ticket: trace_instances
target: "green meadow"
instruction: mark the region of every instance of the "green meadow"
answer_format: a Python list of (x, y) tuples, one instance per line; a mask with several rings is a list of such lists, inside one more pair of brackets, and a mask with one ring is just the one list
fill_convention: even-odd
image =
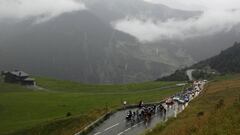
[(141, 99), (145, 102), (159, 101), (183, 89), (180, 87), (176, 87), (176, 82), (152, 82), (138, 83), (119, 85), (99, 85), (83, 84), (75, 82), (52, 79), (40, 77), (37, 77), (37, 84), (44, 89), (38, 90), (24, 87), (19, 85), (9, 84), (0, 82), (0, 135), (67, 135), (75, 133), (108, 111), (122, 106), (122, 101), (126, 100), (129, 104), (138, 103)]

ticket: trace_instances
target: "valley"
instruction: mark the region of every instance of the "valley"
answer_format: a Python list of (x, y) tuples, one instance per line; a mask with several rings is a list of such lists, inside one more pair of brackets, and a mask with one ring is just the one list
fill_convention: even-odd
[(35, 134), (62, 135), (67, 135), (75, 133), (82, 129), (87, 125), (105, 113), (111, 110), (122, 106), (122, 102), (125, 100), (130, 104), (137, 103), (141, 100), (147, 102), (158, 101), (181, 90), (183, 87), (177, 87), (175, 82), (149, 82), (137, 84), (115, 85), (90, 85), (73, 82), (50, 79), (42, 77), (38, 77), (37, 80), (38, 85), (46, 89), (45, 91), (30, 89), (17, 85), (0, 82), (0, 116), (1, 120), (0, 127), (0, 134), (13, 135), (31, 135)]

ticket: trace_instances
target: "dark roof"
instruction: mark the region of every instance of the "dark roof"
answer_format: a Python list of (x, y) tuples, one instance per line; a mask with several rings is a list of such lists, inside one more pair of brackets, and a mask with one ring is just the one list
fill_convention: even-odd
[(9, 73), (12, 73), (10, 74), (20, 77), (26, 77), (30, 76), (26, 73), (22, 71), (14, 71)]
[(4, 74), (8, 73), (8, 71), (1, 71), (2, 74)]
[(30, 77), (27, 78), (23, 80), (26, 81), (35, 81), (35, 79), (33, 78), (28, 78)]

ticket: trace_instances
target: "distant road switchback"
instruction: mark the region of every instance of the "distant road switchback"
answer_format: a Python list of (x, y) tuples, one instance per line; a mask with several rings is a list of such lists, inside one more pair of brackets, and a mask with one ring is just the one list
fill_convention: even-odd
[(186, 71), (186, 74), (191, 82), (193, 79), (192, 73), (194, 70), (195, 69), (190, 69)]

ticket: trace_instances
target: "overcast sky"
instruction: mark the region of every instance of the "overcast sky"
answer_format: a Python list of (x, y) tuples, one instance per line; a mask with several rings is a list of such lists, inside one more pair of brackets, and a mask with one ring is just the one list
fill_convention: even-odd
[(218, 10), (231, 9), (235, 9), (240, 7), (239, 3), (240, 4), (239, 0), (144, 0), (142, 1), (153, 3), (158, 4), (158, 3), (166, 5), (173, 8), (185, 10)]
[[(114, 27), (119, 30), (130, 34), (136, 37), (143, 42), (150, 42), (158, 40), (167, 39), (184, 39), (206, 35), (211, 35), (220, 32), (225, 32), (231, 30), (231, 28), (239, 24), (240, 22), (240, 0), (139, 0), (155, 4), (163, 4), (172, 8), (191, 11), (192, 10), (199, 10), (204, 12), (200, 17), (196, 18), (192, 18), (185, 20), (176, 20), (172, 18), (164, 22), (159, 20), (155, 21), (151, 20), (152, 17), (141, 19), (135, 17), (129, 18), (123, 18), (112, 23)], [(88, 8), (79, 0), (0, 0), (0, 21), (9, 18), (16, 18), (20, 19), (40, 15), (46, 17), (42, 20), (51, 18), (61, 14), (65, 12), (70, 12), (78, 10), (82, 10)]]
[(2, 19), (11, 18), (16, 18), (20, 19), (28, 17), (37, 16), (42, 15), (40, 16), (45, 16), (46, 18), (50, 18), (58, 15), (65, 12), (69, 12), (79, 10), (85, 9), (86, 8), (84, 4), (79, 2), (77, 2), (74, 0), (0, 0), (0, 22)]
[(143, 1), (152, 3), (157, 4), (163, 4), (172, 8), (184, 10), (199, 10), (204, 12), (199, 18), (191, 18), (187, 20), (176, 20), (172, 18), (164, 22), (160, 21), (156, 22), (151, 20), (150, 18), (146, 18), (147, 21), (143, 21), (137, 18), (131, 18), (133, 19), (126, 18), (115, 22), (115, 28), (122, 31), (126, 32), (136, 37), (143, 42), (149, 42), (157, 40), (166, 39), (183, 39), (195, 37), (205, 35), (210, 35), (214, 34), (218, 32), (225, 32), (231, 30), (231, 28), (239, 24), (240, 22), (240, 0), (143, 0)]

